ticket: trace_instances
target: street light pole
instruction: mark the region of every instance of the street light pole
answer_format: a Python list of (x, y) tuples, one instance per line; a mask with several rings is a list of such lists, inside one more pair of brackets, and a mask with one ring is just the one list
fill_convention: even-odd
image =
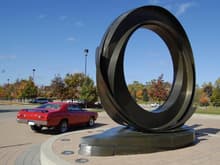
[(33, 71), (33, 76), (32, 79), (33, 77), (33, 81), (34, 83), (34, 78), (36, 69), (31, 70)]
[(87, 74), (87, 58), (89, 50), (88, 49), (84, 49), (85, 57), (85, 78)]
[[(85, 80), (86, 82), (87, 70), (87, 58), (89, 50), (88, 49), (84, 49), (85, 57)], [(87, 108), (87, 99), (83, 100), (85, 101), (85, 108)]]

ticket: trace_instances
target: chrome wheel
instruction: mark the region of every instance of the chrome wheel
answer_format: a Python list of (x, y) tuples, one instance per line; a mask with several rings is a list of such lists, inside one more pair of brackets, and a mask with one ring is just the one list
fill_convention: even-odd
[(88, 125), (91, 127), (94, 126), (95, 123), (94, 118), (90, 118)]
[(68, 129), (68, 122), (66, 120), (62, 120), (64, 121), (61, 121), (59, 128), (60, 133), (63, 133), (67, 131)]

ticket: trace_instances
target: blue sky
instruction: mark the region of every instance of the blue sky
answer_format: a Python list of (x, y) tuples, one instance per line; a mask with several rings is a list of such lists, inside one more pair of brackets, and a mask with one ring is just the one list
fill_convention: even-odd
[[(95, 52), (96, 48), (100, 43), (103, 35), (108, 27), (115, 18), (126, 11), (145, 5), (159, 5), (169, 10), (176, 16), (183, 26), (189, 38), (193, 50), (196, 67), (197, 84), (201, 85), (204, 82), (213, 82), (220, 77), (220, 20), (220, 1), (216, 0), (135, 0), (110, 0), (108, 1), (100, 0), (5, 0), (0, 0), (0, 85), (6, 84), (8, 78), (12, 84), (17, 79), (26, 79), (33, 74), (32, 69), (36, 69), (35, 74), (35, 82), (39, 85), (48, 85), (57, 73), (63, 77), (68, 73), (84, 72), (84, 48), (89, 49), (88, 58), (88, 68), (87, 72), (90, 77), (95, 80)], [(164, 75), (164, 79), (168, 81), (172, 81), (172, 62), (167, 48), (161, 39), (154, 33), (148, 30), (139, 29), (134, 33), (129, 41), (126, 51), (125, 60), (125, 75), (127, 83), (137, 80), (144, 83), (158, 77), (162, 72)]]

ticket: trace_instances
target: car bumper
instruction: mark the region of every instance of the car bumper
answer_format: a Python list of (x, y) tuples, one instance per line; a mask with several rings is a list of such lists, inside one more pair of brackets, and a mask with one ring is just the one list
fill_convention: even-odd
[(36, 125), (43, 126), (47, 126), (48, 122), (47, 124), (47, 121), (31, 120), (21, 119), (20, 119), (17, 118), (17, 122), (19, 123), (23, 123), (31, 125)]

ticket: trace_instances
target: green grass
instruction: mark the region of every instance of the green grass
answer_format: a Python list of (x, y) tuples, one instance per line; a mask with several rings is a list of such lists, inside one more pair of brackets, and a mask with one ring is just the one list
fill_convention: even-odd
[(207, 114), (220, 115), (220, 107), (217, 107), (210, 106), (206, 107), (197, 107), (196, 111), (194, 112), (196, 113), (203, 114)]

